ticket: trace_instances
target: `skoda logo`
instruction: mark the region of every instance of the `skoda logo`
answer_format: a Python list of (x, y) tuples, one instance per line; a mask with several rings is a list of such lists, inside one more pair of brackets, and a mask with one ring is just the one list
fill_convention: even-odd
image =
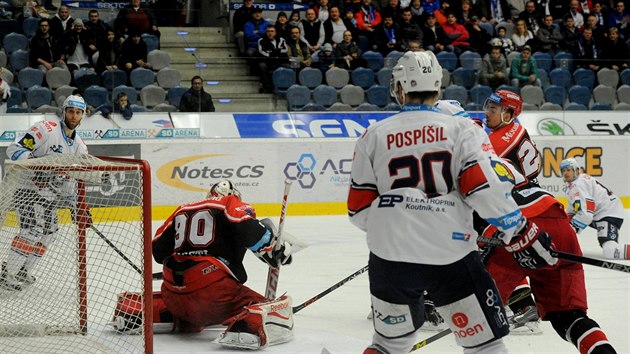
[(538, 133), (541, 135), (549, 135), (553, 136), (564, 135), (575, 135), (574, 129), (563, 121), (559, 119), (551, 118), (544, 118), (538, 122), (537, 127)]

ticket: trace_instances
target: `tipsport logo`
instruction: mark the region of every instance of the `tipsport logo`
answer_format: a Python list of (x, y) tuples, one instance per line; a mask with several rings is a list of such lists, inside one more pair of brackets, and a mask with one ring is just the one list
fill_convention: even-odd
[(317, 181), (326, 179), (332, 184), (338, 186), (348, 186), (350, 179), (352, 159), (330, 159), (320, 160), (316, 158), (314, 154), (310, 153), (302, 153), (296, 161), (287, 163), (283, 171), (286, 178), (292, 181), (297, 181), (301, 188), (306, 189), (312, 189)]

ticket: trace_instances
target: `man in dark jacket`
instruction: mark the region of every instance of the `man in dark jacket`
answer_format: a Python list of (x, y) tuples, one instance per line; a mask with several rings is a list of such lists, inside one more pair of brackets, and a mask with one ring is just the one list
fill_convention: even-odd
[(39, 23), (39, 28), (35, 36), (31, 40), (30, 45), (29, 58), (30, 66), (34, 68), (38, 68), (44, 72), (44, 73), (56, 66), (67, 68), (64, 60), (65, 56), (63, 52), (63, 45), (56, 37), (50, 34), (50, 25), (48, 19), (41, 19)]
[(191, 80), (191, 88), (183, 94), (180, 101), (179, 108), (179, 112), (214, 112), (215, 108), (213, 104), (211, 95), (203, 90), (203, 79), (199, 76), (194, 76)]

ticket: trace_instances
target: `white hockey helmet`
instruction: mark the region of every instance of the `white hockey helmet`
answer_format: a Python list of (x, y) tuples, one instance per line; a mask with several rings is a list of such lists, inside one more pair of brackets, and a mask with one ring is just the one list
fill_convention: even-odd
[(439, 92), (441, 86), (442, 76), (442, 68), (433, 52), (429, 51), (414, 52), (408, 51), (401, 57), (393, 68), (392, 77), (390, 84), (390, 93), (396, 100), (400, 104), (397, 92), (399, 83), (401, 85), (404, 95), (413, 92)]
[(207, 198), (214, 197), (222, 197), (230, 195), (236, 195), (240, 200), (241, 196), (239, 191), (235, 188), (232, 182), (228, 180), (221, 180), (213, 185), (210, 189), (207, 195)]
[(580, 169), (580, 168), (579, 164), (575, 158), (569, 158), (562, 160), (560, 164), (560, 171), (562, 171), (565, 169), (570, 168), (579, 173)]
[(461, 117), (471, 119), (471, 117), (468, 112), (466, 112), (459, 101), (455, 100), (439, 100), (435, 103), (435, 107), (444, 113), (453, 116)]
[(85, 101), (81, 96), (77, 95), (70, 95), (63, 101), (62, 111), (65, 112), (66, 108), (70, 107), (75, 108), (77, 108), (81, 110), (82, 110), (85, 114), (87, 105), (86, 105)]

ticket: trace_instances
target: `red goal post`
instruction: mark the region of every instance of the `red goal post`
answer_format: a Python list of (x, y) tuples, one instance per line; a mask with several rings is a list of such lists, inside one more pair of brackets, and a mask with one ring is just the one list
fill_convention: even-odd
[[(151, 172), (147, 161), (134, 159), (54, 154), (46, 157), (5, 163), (4, 174), (0, 187), (0, 260), (4, 264), (13, 251), (11, 245), (15, 237), (28, 233), (27, 239), (40, 240), (47, 246), (45, 252), (28, 273), (37, 279), (32, 285), (24, 285), (20, 291), (0, 286), (0, 347), (4, 353), (152, 353), (152, 265), (151, 250), (152, 230), (151, 207)], [(122, 332), (116, 331), (112, 323), (119, 295), (126, 292), (143, 295), (132, 297), (138, 303), (130, 304), (137, 310), (130, 322), (135, 330)], [(3, 265), (2, 276), (6, 274)]]

